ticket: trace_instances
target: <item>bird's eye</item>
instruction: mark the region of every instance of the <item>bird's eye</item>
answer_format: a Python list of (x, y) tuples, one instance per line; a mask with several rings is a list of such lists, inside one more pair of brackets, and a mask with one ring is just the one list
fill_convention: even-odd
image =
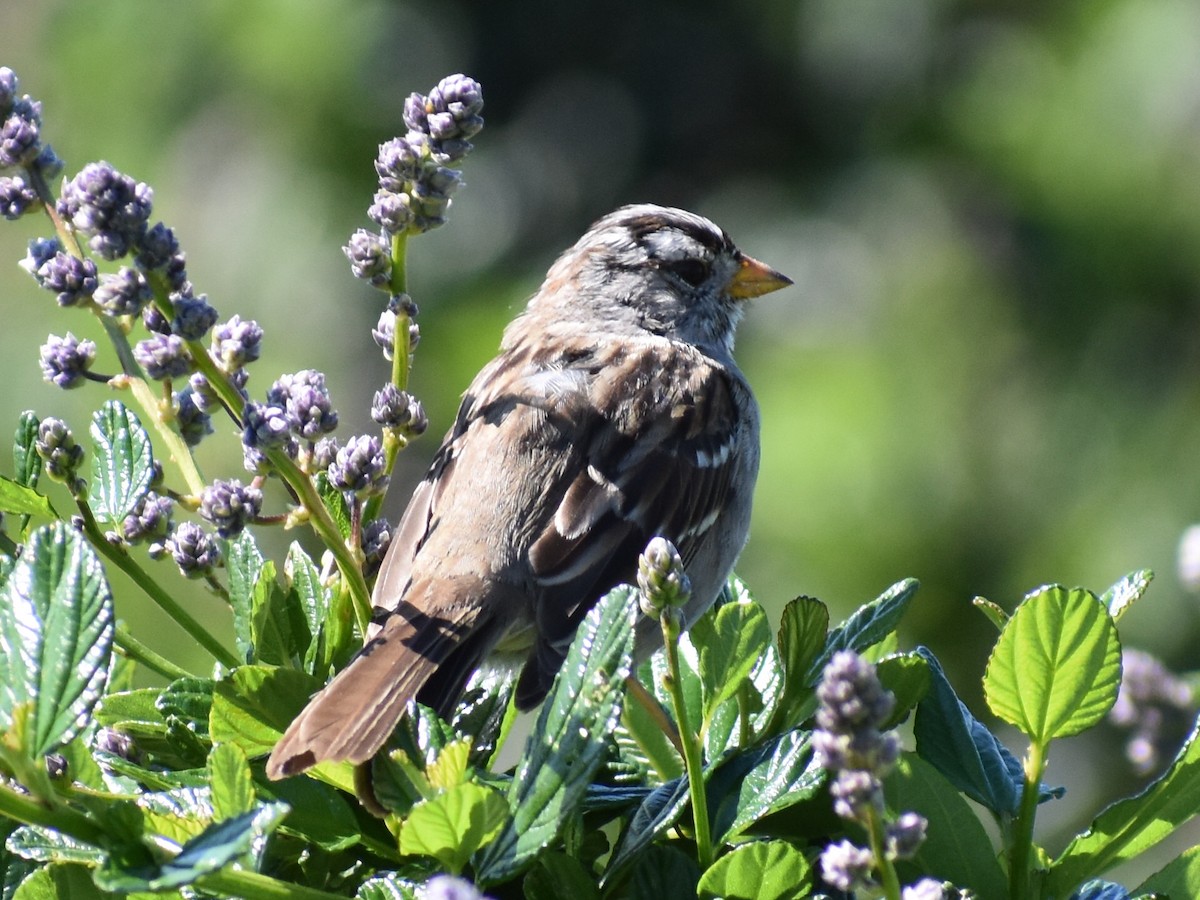
[(709, 274), (709, 268), (704, 262), (696, 258), (688, 257), (670, 263), (667, 268), (677, 276), (693, 287), (697, 287), (706, 280)]

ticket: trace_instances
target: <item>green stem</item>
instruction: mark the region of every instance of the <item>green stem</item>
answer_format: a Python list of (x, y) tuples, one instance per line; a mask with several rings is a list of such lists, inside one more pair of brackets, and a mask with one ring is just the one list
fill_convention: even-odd
[(875, 865), (885, 896), (889, 900), (901, 900), (901, 885), (893, 862), (887, 854), (885, 825), (881, 814), (875, 808), (869, 808), (866, 828)]
[(163, 588), (148, 575), (129, 555), (125, 549), (108, 541), (99, 527), (86, 500), (77, 497), (77, 505), (82, 516), (84, 532), (95, 549), (127, 575), (165, 612), (216, 659), (228, 668), (234, 668), (241, 664), (241, 660), (206, 629)]
[(344, 900), (344, 896), (280, 880), (255, 872), (225, 868), (198, 878), (194, 883), (196, 887), (218, 894), (238, 897), (244, 900)]
[(668, 606), (663, 609), (660, 621), (662, 627), (667, 671), (664, 677), (664, 685), (670, 694), (679, 731), (693, 812), (697, 857), (701, 872), (707, 871), (714, 859), (704, 780), (700, 736), (689, 726), (678, 653), (678, 643), (682, 631), (679, 610), (675, 607)]
[(172, 681), (184, 677), (194, 677), (192, 673), (185, 670), (158, 654), (135, 638), (123, 623), (117, 623), (115, 630), (115, 642), (119, 650), (127, 657), (140, 663), (147, 668)]
[(1030, 880), (1030, 861), (1032, 856), (1033, 831), (1038, 801), (1039, 790), (1045, 770), (1047, 747), (1035, 740), (1030, 743), (1024, 762), (1025, 781), (1023, 787), (1019, 813), (1015, 825), (1013, 843), (1011, 850), (1009, 876), (1011, 900), (1024, 900), (1028, 895)]
[(101, 847), (106, 846), (106, 831), (86, 815), (66, 806), (49, 806), (30, 795), (21, 793), (5, 785), (0, 785), (0, 815), (22, 823), (41, 826), (70, 835), (91, 844)]

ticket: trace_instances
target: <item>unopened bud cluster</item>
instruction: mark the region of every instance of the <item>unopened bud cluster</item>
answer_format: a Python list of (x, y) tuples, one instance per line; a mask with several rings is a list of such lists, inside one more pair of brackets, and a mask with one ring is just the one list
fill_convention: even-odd
[(659, 619), (666, 608), (683, 606), (691, 596), (691, 583), (685, 572), (682, 560), (675, 546), (664, 537), (656, 536), (649, 543), (639, 558), (637, 581), (640, 596), (639, 602), (642, 612), (650, 618)]

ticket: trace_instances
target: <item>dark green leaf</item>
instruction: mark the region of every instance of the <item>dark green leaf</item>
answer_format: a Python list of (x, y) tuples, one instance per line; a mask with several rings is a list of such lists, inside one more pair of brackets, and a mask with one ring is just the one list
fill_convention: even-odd
[(700, 870), (693, 858), (672, 845), (655, 844), (639, 855), (633, 868), (629, 894), (630, 900), (695, 900), (697, 886), (700, 876)]
[(719, 769), (709, 783), (708, 792), (715, 842), (718, 846), (731, 841), (760, 818), (811, 797), (818, 791), (825, 778), (825, 771), (813, 762), (810, 742), (811, 732), (795, 729), (770, 742), (762, 748), (731, 761)]
[(24, 736), (24, 749), (32, 757), (44, 755), (72, 738), (82, 728), (106, 685), (114, 630), (112, 599), (100, 562), (85, 540), (62, 522), (37, 529), (0, 593), (0, 717), (11, 723), (16, 705), (29, 702), (35, 704), (31, 726)]
[[(13, 453), (14, 479), (17, 484), (30, 488), (36, 488), (43, 468), (43, 461), (36, 451), (35, 444), (40, 421), (36, 414), (28, 410), (21, 413), (14, 437)], [(20, 535), (25, 535), (31, 517), (26, 514), (21, 517), (19, 529)], [(58, 517), (51, 509), (50, 517)], [(45, 504), (49, 508), (49, 500)]]
[(516, 769), (508, 798), (513, 817), (495, 841), (485, 847), (475, 863), (480, 880), (490, 883), (506, 880), (525, 866), (539, 850), (557, 837), (565, 821), (575, 814), (586, 793), (588, 784), (608, 751), (607, 739), (619, 717), (623, 683), (630, 672), (635, 620), (639, 613), (636, 590), (625, 585), (607, 593), (587, 615), (577, 632)]
[(862, 606), (848, 619), (829, 634), (823, 651), (810, 667), (804, 681), (808, 685), (818, 684), (825, 666), (837, 651), (848, 649), (861, 653), (882, 640), (896, 628), (919, 586), (919, 581), (910, 578), (896, 583), (875, 600)]
[(138, 417), (117, 400), (109, 400), (94, 414), (90, 432), (93, 442), (93, 478), (90, 484), (89, 500), (96, 519), (118, 524), (130, 513), (137, 502), (149, 489), (154, 477), (154, 464), (150, 439)]
[(320, 472), (316, 479), (316, 484), (319, 495), (342, 535), (343, 539), (349, 539), (351, 532), (351, 520), (350, 511), (343, 492), (333, 487), (329, 482), (326, 473)]
[(801, 596), (788, 603), (783, 612), (777, 638), (780, 662), (784, 673), (782, 691), (771, 726), (772, 732), (780, 732), (797, 726), (815, 710), (815, 696), (812, 684), (808, 680), (808, 676), (825, 646), (829, 625), (829, 609), (816, 598)]
[(647, 795), (630, 820), (630, 824), (622, 836), (616, 851), (611, 858), (604, 876), (605, 883), (618, 876), (626, 865), (639, 858), (643, 850), (678, 821), (689, 801), (689, 790), (686, 777), (680, 777), (657, 787)]
[(1089, 591), (1048, 586), (1029, 594), (1010, 618), (991, 653), (984, 679), (984, 695), (992, 712), (1041, 744), (1078, 733), (1100, 721), (1115, 702), (1121, 678), (1121, 647), (1114, 622), (1103, 604)]
[(594, 880), (583, 867), (579, 860), (560, 852), (548, 852), (541, 855), (525, 877), (522, 886), (526, 900), (561, 900), (566, 897), (572, 900), (598, 900), (599, 892)]
[(473, 765), (490, 768), (496, 754), (506, 738), (517, 716), (516, 706), (511, 703), (516, 681), (502, 667), (486, 667), (476, 671), (468, 682), (465, 692), (456, 709), (451, 723), (454, 731), (472, 737), (471, 760)]
[(38, 516), (46, 518), (57, 518), (57, 514), (48, 499), (31, 487), (27, 487), (0, 475), (0, 512), (16, 514), (24, 516)]
[(890, 809), (919, 811), (928, 821), (927, 836), (912, 860), (897, 863), (903, 879), (915, 881), (922, 876), (931, 874), (959, 885), (968, 885), (981, 897), (1004, 897), (1007, 890), (1006, 874), (998, 862), (990, 839), (974, 810), (957, 790), (930, 765), (912, 754), (904, 754), (896, 769), (885, 781), (885, 795)]
[(254, 649), (251, 624), (254, 592), (264, 565), (264, 560), (249, 530), (245, 530), (235, 538), (224, 542), (224, 557), (227, 574), (229, 595), (232, 608), (235, 640), (239, 656), (250, 663)]
[(809, 895), (812, 882), (812, 868), (802, 850), (785, 841), (773, 840), (752, 842), (739, 846), (716, 861), (701, 877), (697, 888), (698, 896), (704, 900), (798, 900)]
[(258, 785), (258, 792), (264, 799), (284, 802), (292, 809), (280, 827), (280, 832), (290, 834), (311, 842), (329, 852), (335, 852), (360, 843), (363, 829), (346, 799), (346, 794), (312, 778), (291, 778), (278, 781), (263, 782)]
[(876, 672), (885, 689), (891, 691), (896, 699), (892, 715), (878, 727), (882, 730), (890, 730), (900, 725), (929, 690), (930, 682), (930, 674), (926, 661), (916, 652), (893, 655), (880, 660), (876, 665)]

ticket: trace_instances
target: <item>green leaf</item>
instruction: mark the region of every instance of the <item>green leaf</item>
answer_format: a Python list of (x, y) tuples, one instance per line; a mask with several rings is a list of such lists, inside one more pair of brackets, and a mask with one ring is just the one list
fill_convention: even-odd
[(207, 766), (210, 780), (215, 817), (219, 820), (237, 817), (253, 809), (255, 802), (255, 792), (248, 760), (243, 750), (235, 744), (224, 743), (214, 746), (208, 757)]
[(699, 670), (704, 698), (703, 721), (708, 722), (720, 704), (733, 697), (749, 678), (751, 671), (771, 639), (766, 616), (761, 607), (752, 602), (728, 603), (701, 617), (690, 630), (690, 637), (699, 654)]
[(94, 414), (90, 432), (94, 444), (93, 463), (94, 477), (90, 483), (89, 500), (97, 520), (117, 523), (121, 522), (150, 488), (155, 472), (150, 438), (137, 416), (117, 400), (109, 400)]
[(293, 667), (293, 655), (294, 645), (289, 612), (285, 603), (285, 595), (278, 585), (274, 563), (268, 560), (263, 565), (251, 596), (251, 634), (254, 662), (289, 667)]
[(889, 809), (918, 811), (928, 820), (927, 837), (912, 860), (896, 863), (903, 880), (915, 881), (926, 874), (972, 888), (979, 897), (1002, 897), (1007, 895), (1007, 878), (998, 861), (990, 839), (976, 813), (955, 787), (925, 761), (907, 752), (883, 785)]
[(1119, 621), (1124, 614), (1145, 592), (1154, 576), (1153, 570), (1143, 569), (1128, 574), (1107, 590), (1100, 599), (1108, 610), (1114, 621)]
[(451, 724), (456, 733), (472, 736), (471, 764), (489, 769), (495, 757), (507, 737), (517, 716), (516, 706), (511, 702), (515, 689), (515, 679), (501, 667), (480, 668), (473, 674), (455, 710)]
[(895, 698), (892, 715), (879, 726), (880, 730), (890, 730), (902, 724), (930, 688), (931, 676), (926, 660), (917, 652), (892, 655), (882, 659), (876, 665), (876, 672), (884, 688), (892, 692)]
[(214, 744), (229, 742), (238, 745), (248, 757), (252, 758), (269, 752), (295, 716), (306, 704), (311, 695), (324, 686), (322, 682), (298, 670), (257, 665), (239, 667), (226, 679), (216, 682), (210, 719), (210, 735)]
[(1135, 858), (1167, 837), (1184, 822), (1192, 818), (1200, 807), (1200, 726), (1196, 726), (1188, 737), (1169, 769), (1143, 792), (1134, 797), (1118, 801), (1099, 814), (1086, 832), (1076, 837), (1053, 863), (1048, 882), (1054, 893), (1065, 897), (1076, 884), (1100, 875), (1117, 865)]
[(285, 803), (292, 809), (280, 827), (280, 832), (301, 838), (314, 844), (329, 852), (337, 852), (357, 844), (362, 840), (363, 829), (344, 793), (312, 778), (290, 778), (279, 781), (265, 782), (257, 786), (259, 794), (265, 799)]
[(299, 628), (293, 627), (293, 641), (298, 652), (302, 650), (302, 664), (305, 671), (319, 678), (325, 678), (329, 673), (332, 661), (327, 652), (324, 637), (324, 628), (330, 605), (329, 589), (321, 583), (319, 570), (297, 541), (290, 545), (284, 567), (285, 589), (287, 593), (286, 606), (289, 611), (299, 610), (308, 635), (305, 640), (299, 640)]
[(560, 900), (565, 897), (574, 900), (598, 900), (600, 895), (595, 882), (578, 859), (559, 852), (546, 852), (540, 856), (523, 881), (522, 886), (526, 900)]
[(433, 857), (452, 874), (459, 874), (472, 855), (496, 835), (508, 816), (509, 808), (503, 797), (490, 788), (469, 782), (460, 784), (414, 806), (405, 819), (399, 835), (400, 852), (405, 855), (414, 854)]
[(56, 831), (36, 826), (21, 826), (11, 833), (5, 843), (6, 849), (25, 859), (42, 863), (60, 862), (98, 865), (104, 859), (104, 852), (97, 848)]
[(813, 712), (815, 693), (807, 677), (825, 647), (829, 625), (829, 610), (822, 602), (810, 597), (802, 596), (794, 599), (784, 608), (777, 637), (780, 659), (784, 675), (780, 698), (770, 726), (772, 732), (778, 733), (797, 726)]
[(630, 822), (609, 862), (604, 877), (606, 883), (617, 875), (626, 865), (643, 857), (647, 848), (678, 821), (689, 801), (689, 786), (686, 778), (682, 776), (657, 787), (648, 794), (631, 818)]
[(408, 880), (403, 878), (396, 873), (390, 872), (380, 876), (373, 877), (362, 884), (355, 896), (356, 900), (417, 900), (421, 892), (421, 883)]
[(252, 850), (257, 842), (274, 830), (288, 811), (284, 804), (270, 804), (237, 817), (210, 825), (201, 834), (185, 843), (175, 857), (148, 871), (143, 867), (135, 871), (122, 870), (114, 860), (95, 872), (95, 881), (102, 889), (120, 892), (139, 890), (157, 891), (190, 884), (202, 876), (218, 870)]
[(224, 541), (223, 554), (228, 581), (228, 588), (233, 614), (235, 642), (240, 657), (248, 662), (252, 660), (254, 649), (252, 624), (253, 595), (265, 562), (249, 530), (245, 530), (234, 539)]
[(22, 882), (13, 895), (13, 900), (110, 900), (110, 895), (104, 894), (94, 883), (90, 868), (77, 864), (52, 864), (35, 871)]
[(206, 739), (208, 735), (208, 723), (213, 702), (214, 680), (186, 677), (175, 680), (163, 690), (155, 702), (155, 707), (167, 722), (172, 716), (193, 724), (193, 732)]
[(20, 484), (0, 474), (0, 512), (30, 516), (38, 516), (46, 518), (57, 518), (57, 514), (48, 499), (32, 488)]
[(1100, 721), (1115, 702), (1121, 678), (1121, 648), (1115, 625), (1105, 606), (1090, 592), (1080, 589), (1068, 590), (1059, 586), (1047, 586), (1028, 595), (1011, 617), (993, 649), (984, 678), (984, 695), (992, 712), (1042, 745), (1052, 740), (1076, 734)]
[[(21, 413), (14, 437), (13, 452), (14, 480), (17, 484), (31, 489), (36, 488), (43, 468), (43, 461), (36, 451), (35, 444), (40, 423), (38, 416), (33, 412), (28, 410)], [(22, 514), (19, 529), (21, 536), (26, 534), (30, 519), (30, 514)], [(57, 514), (51, 510), (49, 517), (57, 518)], [(45, 506), (50, 507), (48, 499)]]
[(785, 840), (755, 841), (736, 848), (719, 859), (701, 876), (698, 887), (698, 896), (704, 900), (720, 898), (727, 900), (796, 900), (808, 896), (812, 883), (812, 868), (802, 851)]
[[(717, 846), (731, 841), (761, 818), (816, 795), (825, 779), (825, 770), (814, 763), (811, 748), (811, 732), (795, 729), (772, 741), (755, 753), (743, 755), (721, 767), (709, 782), (710, 809)], [(720, 795), (726, 783), (731, 788), (727, 794)]]
[(848, 649), (861, 653), (885, 638), (895, 629), (919, 587), (919, 581), (909, 578), (894, 584), (877, 599), (860, 607), (853, 615), (829, 634), (823, 651), (810, 667), (804, 680), (805, 684), (812, 686), (819, 682), (824, 668), (838, 651)]
[(628, 894), (629, 900), (696, 900), (698, 883), (700, 876), (699, 867), (691, 856), (672, 845), (655, 844), (640, 853), (633, 868)]
[(1135, 894), (1140, 895), (1151, 893), (1171, 898), (1200, 897), (1200, 846), (1193, 846), (1152, 875), (1135, 890)]
[(32, 757), (42, 756), (71, 739), (84, 726), (107, 682), (114, 629), (112, 598), (99, 560), (79, 533), (60, 522), (37, 530), (0, 592), (0, 718), (11, 724), (17, 704), (34, 703), (33, 719), (24, 735), (24, 749)]
[(318, 493), (344, 539), (350, 539), (352, 526), (350, 510), (343, 492), (330, 485), (326, 472), (320, 472), (315, 480)]
[(638, 611), (636, 589), (624, 585), (611, 591), (589, 612), (579, 627), (518, 764), (508, 797), (513, 816), (496, 840), (483, 849), (474, 866), (482, 882), (495, 883), (509, 878), (523, 868), (538, 851), (555, 839), (584, 798), (590, 780), (608, 752), (607, 738), (615, 726), (620, 712), (623, 682), (630, 672), (635, 623)]
[(1009, 616), (1007, 612), (997, 604), (980, 596), (978, 596), (972, 599), (972, 604), (985, 615), (998, 631), (1002, 630), (1008, 622)]

